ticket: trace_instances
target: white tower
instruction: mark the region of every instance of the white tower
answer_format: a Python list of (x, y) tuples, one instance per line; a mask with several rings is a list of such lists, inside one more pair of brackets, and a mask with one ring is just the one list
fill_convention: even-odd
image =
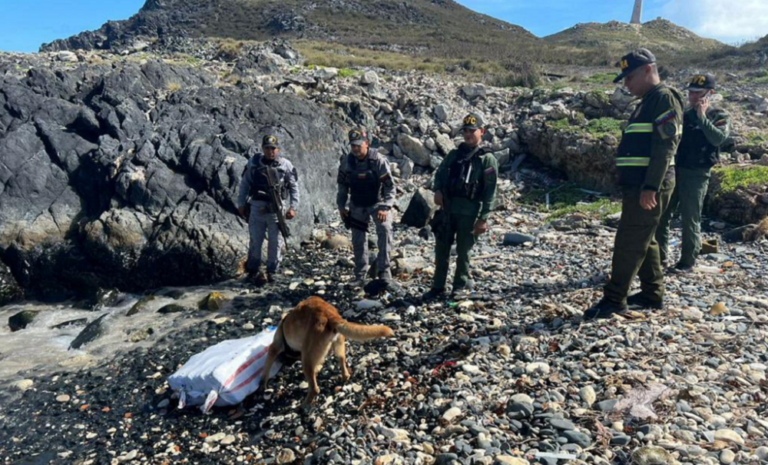
[(641, 24), (642, 10), (642, 8), (643, 0), (635, 0), (635, 4), (632, 16), (631, 23), (632, 24)]

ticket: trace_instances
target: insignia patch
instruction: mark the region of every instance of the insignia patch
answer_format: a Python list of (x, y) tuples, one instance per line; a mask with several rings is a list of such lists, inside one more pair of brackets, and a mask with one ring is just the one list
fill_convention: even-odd
[(488, 176), (493, 175), (496, 173), (495, 169), (492, 167), (488, 167), (484, 172), (484, 174)]
[(477, 124), (477, 120), (474, 116), (470, 115), (466, 117), (465, 117), (463, 121), (463, 124), (466, 126), (473, 126)]
[(668, 122), (660, 126), (659, 125), (660, 134), (663, 139), (668, 139), (675, 136), (677, 133), (677, 126), (672, 122)]
[(716, 121), (714, 124), (714, 125), (719, 127), (727, 125), (727, 120), (723, 119), (722, 120)]
[(654, 123), (658, 125), (662, 125), (669, 121), (677, 116), (677, 113), (675, 109), (672, 109), (668, 111), (659, 116), (654, 122)]

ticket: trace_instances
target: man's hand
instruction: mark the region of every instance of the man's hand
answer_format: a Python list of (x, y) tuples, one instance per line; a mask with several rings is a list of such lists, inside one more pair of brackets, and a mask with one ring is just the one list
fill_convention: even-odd
[(346, 219), (349, 215), (350, 213), (348, 209), (339, 209), (339, 213), (342, 220)]
[(239, 213), (241, 217), (245, 218), (246, 216), (246, 207), (238, 207), (238, 213)]
[(640, 203), (641, 207), (645, 210), (652, 210), (657, 206), (656, 193), (655, 191), (643, 190), (640, 196)]
[(289, 209), (286, 213), (286, 219), (290, 220), (296, 217), (296, 212), (293, 208), (289, 208)]
[(443, 196), (441, 191), (436, 191), (434, 194), (434, 201), (437, 206), (441, 207), (445, 206), (443, 204)]
[(697, 103), (695, 107), (697, 114), (698, 118), (702, 121), (706, 117), (706, 113), (709, 107), (709, 99), (706, 97), (702, 97)]
[(381, 223), (383, 223), (387, 221), (388, 214), (388, 210), (378, 210), (377, 215), (377, 220)]
[(473, 233), (475, 236), (479, 236), (487, 232), (488, 228), (487, 223), (487, 221), (483, 220), (477, 220), (474, 226)]

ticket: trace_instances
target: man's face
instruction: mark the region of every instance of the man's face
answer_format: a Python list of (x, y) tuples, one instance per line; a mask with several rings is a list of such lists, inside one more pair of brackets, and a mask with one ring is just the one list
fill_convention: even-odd
[(278, 148), (270, 147), (263, 147), (263, 151), (264, 157), (267, 161), (274, 161), (276, 158), (278, 154), (279, 150)]
[(485, 132), (485, 128), (480, 128), (478, 129), (463, 129), (462, 132), (465, 143), (469, 145), (474, 147), (479, 145)]
[(369, 146), (368, 142), (364, 142), (358, 145), (354, 143), (351, 147), (352, 154), (358, 159), (363, 161), (367, 155)]
[(645, 65), (633, 71), (624, 78), (624, 85), (631, 94), (637, 97), (642, 97), (647, 91), (650, 72), (650, 65)]
[(690, 106), (694, 106), (707, 97), (711, 92), (710, 90), (700, 90), (696, 91), (694, 90), (688, 90), (688, 99)]

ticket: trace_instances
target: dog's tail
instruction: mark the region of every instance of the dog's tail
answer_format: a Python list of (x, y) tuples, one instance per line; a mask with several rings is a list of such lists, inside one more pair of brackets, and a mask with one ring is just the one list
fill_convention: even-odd
[(345, 337), (358, 342), (365, 342), (381, 338), (393, 337), (394, 333), (392, 329), (383, 325), (365, 325), (353, 323), (347, 321), (343, 321), (337, 327), (338, 332), (345, 336)]

